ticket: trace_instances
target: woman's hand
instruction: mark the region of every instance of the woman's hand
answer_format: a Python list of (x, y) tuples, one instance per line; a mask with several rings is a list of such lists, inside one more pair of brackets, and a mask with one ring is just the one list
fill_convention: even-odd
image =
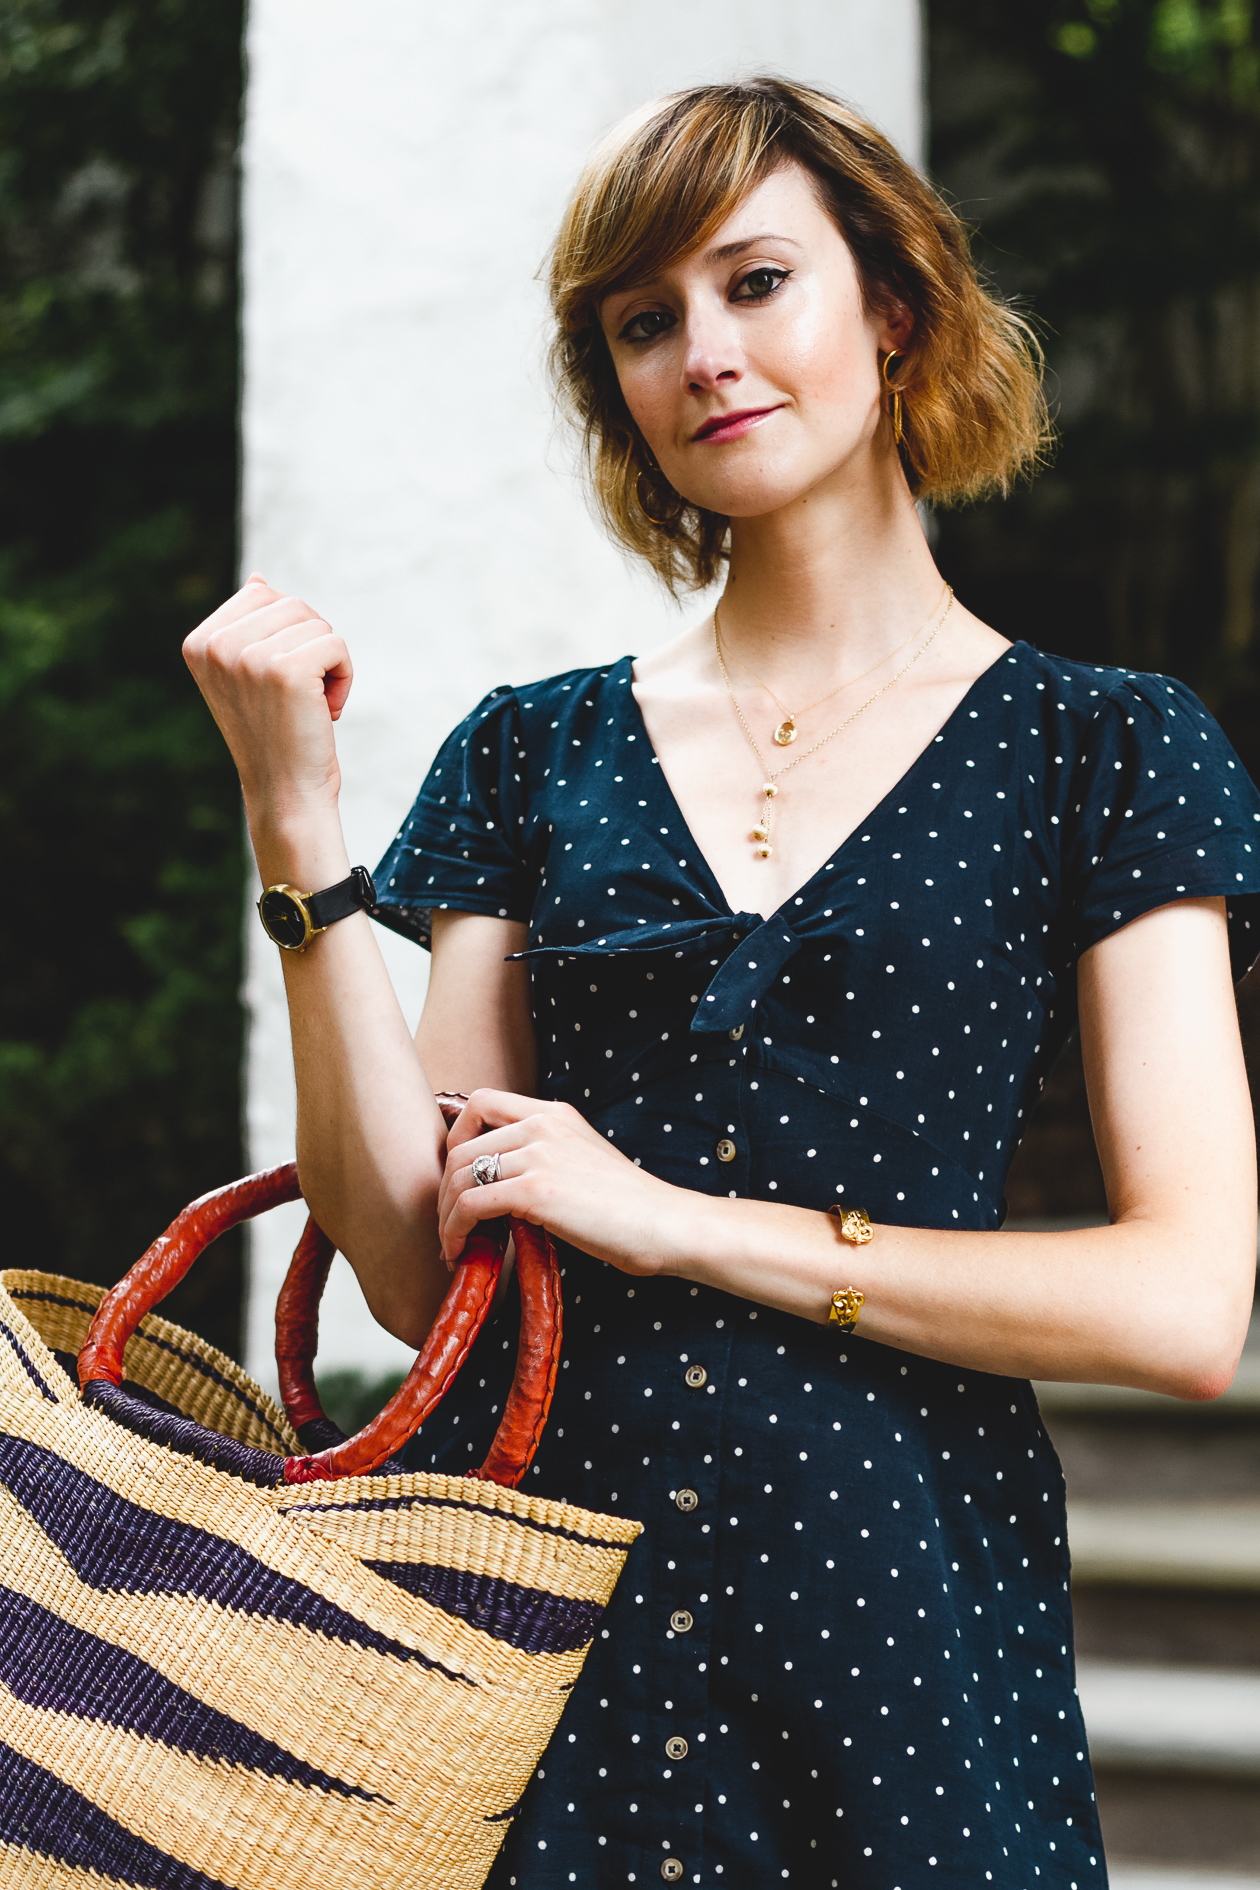
[[(633, 1275), (651, 1275), (672, 1271), (685, 1245), (684, 1225), (700, 1198), (662, 1181), (633, 1164), (568, 1105), (490, 1089), (475, 1090), (449, 1134), (446, 1165), (439, 1196), (439, 1223), (443, 1257), (453, 1265), (478, 1222), (509, 1215), (546, 1228), (552, 1235)], [(502, 1180), (478, 1186), (471, 1171), (477, 1156), (499, 1155)]]
[(239, 773), (251, 821), (266, 828), (335, 810), (340, 783), (333, 728), (343, 709), (351, 687), (352, 668), (345, 644), (316, 612), (302, 600), (281, 595), (256, 575), (186, 638), (183, 654), (226, 740)]

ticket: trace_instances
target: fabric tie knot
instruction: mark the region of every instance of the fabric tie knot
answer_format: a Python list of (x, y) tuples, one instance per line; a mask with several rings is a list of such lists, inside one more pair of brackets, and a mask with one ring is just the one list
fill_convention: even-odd
[(746, 1019), (783, 967), (800, 948), (802, 942), (786, 923), (778, 918), (763, 921), (759, 914), (742, 913), (701, 919), (647, 923), (601, 934), (592, 940), (560, 945), (540, 945), (510, 956), (510, 963), (548, 956), (563, 957), (611, 956), (626, 952), (657, 952), (673, 949), (676, 955), (690, 957), (729, 938), (731, 948), (699, 1000), (690, 1027), (693, 1032), (723, 1032)]

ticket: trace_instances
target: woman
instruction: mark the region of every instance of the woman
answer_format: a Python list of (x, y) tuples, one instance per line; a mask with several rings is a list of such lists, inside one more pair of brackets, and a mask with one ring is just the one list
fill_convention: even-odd
[[(1229, 973), (1248, 964), (1260, 890), (1260, 801), (1214, 723), (1179, 683), (1053, 659), (980, 623), (942, 584), (914, 504), (999, 488), (1038, 454), (1044, 418), (1027, 330), (977, 284), (960, 224), (877, 132), (820, 92), (767, 79), (682, 93), (617, 131), (582, 178), (556, 247), (552, 280), (561, 385), (585, 426), (597, 496), (614, 531), (676, 588), (727, 571), (718, 611), (651, 656), (492, 693), (450, 738), (378, 874), (375, 917), (433, 947), (430, 993), (413, 1046), (362, 911), (284, 958), (300, 1094), (299, 1159), (310, 1206), (352, 1261), (377, 1318), (418, 1345), (477, 1221), (511, 1213), (545, 1224), (563, 1245), (567, 1356), (530, 1487), (646, 1523), (575, 1696), (506, 1840), (492, 1883), (922, 1886), (1102, 1886), (1106, 1877), (1073, 1676), (1063, 1484), (1028, 1378), (1095, 1380), (1208, 1399), (1228, 1385), (1245, 1334), (1256, 1261), (1254, 1146)], [(262, 881), (323, 890), (346, 877), (333, 729), (351, 683), (347, 649), (315, 611), (254, 579), (188, 640), (188, 658), (239, 764)], [(1112, 1224), (1063, 1234), (1001, 1232), (1003, 1178), (1046, 1069), (1079, 1019)], [(514, 1350), (505, 1307), (480, 1364), (411, 1448), (416, 1468), (466, 1471), (488, 1444)], [(448, 1145), (432, 1091), (472, 1092)]]

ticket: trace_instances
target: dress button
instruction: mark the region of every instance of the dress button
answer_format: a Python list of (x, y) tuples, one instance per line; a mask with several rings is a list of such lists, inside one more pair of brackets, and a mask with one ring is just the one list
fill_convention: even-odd
[(736, 1042), (740, 1041), (744, 1033), (745, 1026), (742, 1024), (737, 1027), (733, 1028), (728, 1031), (728, 1036), (729, 1040)]
[(689, 1388), (701, 1388), (706, 1384), (708, 1376), (706, 1368), (696, 1363), (688, 1367), (685, 1376), (685, 1382)]
[(665, 1742), (665, 1753), (670, 1760), (679, 1761), (686, 1757), (689, 1751), (689, 1743), (683, 1736), (672, 1736)]
[(685, 1868), (681, 1860), (671, 1856), (663, 1860), (660, 1869), (661, 1878), (665, 1881), (670, 1883), (679, 1882), (683, 1878)]
[(718, 1159), (723, 1162), (729, 1162), (736, 1158), (737, 1151), (736, 1144), (730, 1138), (722, 1138), (716, 1145), (716, 1154)]
[(674, 1498), (676, 1506), (680, 1511), (687, 1512), (695, 1511), (699, 1504), (699, 1496), (692, 1488), (683, 1488), (678, 1490)]
[(690, 1612), (684, 1609), (680, 1609), (673, 1612), (670, 1617), (670, 1627), (677, 1633), (681, 1634), (689, 1632), (694, 1624), (694, 1617)]

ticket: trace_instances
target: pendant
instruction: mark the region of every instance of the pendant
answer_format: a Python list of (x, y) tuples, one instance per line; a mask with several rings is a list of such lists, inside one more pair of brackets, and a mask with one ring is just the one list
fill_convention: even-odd
[(798, 732), (793, 715), (789, 715), (774, 731), (773, 739), (778, 746), (788, 746), (797, 739)]
[(777, 786), (772, 782), (765, 782), (762, 789), (764, 802), (762, 814), (751, 831), (750, 838), (757, 843), (754, 850), (757, 857), (764, 859), (770, 858), (773, 850), (770, 844), (770, 826), (769, 803), (778, 793)]

